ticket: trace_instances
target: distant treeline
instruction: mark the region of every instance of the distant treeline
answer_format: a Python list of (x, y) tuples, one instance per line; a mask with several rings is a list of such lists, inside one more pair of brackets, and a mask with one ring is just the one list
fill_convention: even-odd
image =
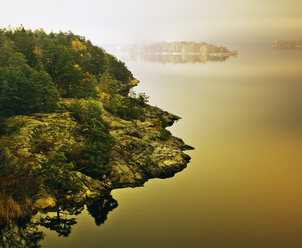
[(184, 42), (186, 41), (178, 42), (165, 42), (161, 42), (151, 43), (143, 45), (131, 45), (118, 47), (115, 53), (124, 53), (143, 54), (174, 53), (181, 54), (179, 53), (186, 54), (229, 54), (231, 53), (226, 47), (218, 46), (204, 42)]
[(171, 53), (228, 53), (230, 52), (227, 48), (223, 47), (218, 47), (215, 45), (210, 44), (203, 42), (160, 42), (158, 43), (151, 43), (143, 47), (144, 51), (152, 53), (161, 52), (166, 53), (164, 52)]
[(276, 42), (272, 45), (276, 48), (293, 49), (302, 49), (302, 40), (281, 40)]
[(121, 61), (117, 60), (114, 56), (107, 54), (102, 48), (95, 46), (88, 40), (81, 36), (76, 35), (70, 32), (64, 33), (63, 32), (46, 34), (42, 29), (33, 31), (31, 30), (25, 30), (22, 26), (16, 29), (0, 29), (0, 116), (9, 116), (21, 114), (29, 114), (37, 112), (50, 112), (56, 109), (59, 97), (76, 98), (95, 98), (98, 94), (96, 87), (102, 83), (101, 78), (105, 74), (118, 81), (123, 82), (127, 82), (133, 78), (132, 74)]

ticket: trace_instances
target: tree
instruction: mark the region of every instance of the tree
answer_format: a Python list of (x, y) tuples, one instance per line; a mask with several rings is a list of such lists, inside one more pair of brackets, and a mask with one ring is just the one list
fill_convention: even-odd
[[(31, 114), (37, 112), (48, 112), (55, 111), (59, 96), (71, 98), (99, 98), (98, 90), (102, 90), (101, 82), (99, 80), (105, 72), (110, 76), (110, 83), (106, 83), (111, 93), (119, 93), (126, 96), (129, 91), (125, 83), (134, 77), (124, 64), (113, 56), (106, 53), (102, 48), (95, 46), (83, 37), (74, 34), (70, 32), (66, 33), (61, 32), (56, 34), (55, 33), (47, 34), (42, 30), (31, 31), (26, 29), (22, 26), (14, 30), (12, 29), (0, 29), (0, 115), (4, 115), (8, 116), (20, 114)], [(123, 90), (123, 92), (117, 92), (117, 89)]]
[(0, 67), (3, 67), (8, 66), (8, 61), (10, 57), (14, 52), (14, 50), (10, 47), (5, 44), (1, 47), (0, 48)]
[(32, 85), (35, 89), (36, 95), (35, 97), (34, 110), (36, 112), (40, 111), (45, 112), (51, 112), (56, 110), (57, 108), (57, 102), (59, 99), (59, 95), (57, 90), (54, 85), (50, 76), (47, 72), (43, 71), (37, 72), (39, 71), (34, 71), (30, 77), (30, 81)]
[(18, 68), (11, 66), (4, 71), (3, 80), (1, 86), (0, 93), (1, 91), (0, 98), (0, 114), (4, 115), (5, 116), (10, 116), (18, 114), (22, 112), (23, 110), (23, 103), (20, 91), (22, 83), (23, 83), (27, 80), (25, 76), (22, 71)]
[(44, 179), (44, 184), (50, 188), (52, 190), (53, 190), (56, 195), (61, 195), (59, 194), (62, 190), (64, 194), (66, 191), (76, 186), (75, 185), (75, 184), (69, 180), (69, 172), (74, 168), (73, 163), (68, 162), (68, 160), (66, 157), (64, 152), (60, 151), (51, 157), (45, 162), (41, 164), (41, 168), (39, 172), (39, 173)]
[(39, 72), (27, 65), (25, 56), (21, 53), (13, 53), (8, 60), (8, 67), (5, 67), (1, 76), (0, 87), (0, 113), (3, 115), (8, 116), (20, 114), (30, 114), (34, 112), (48, 112), (56, 110), (56, 104), (58, 100), (58, 93), (48, 73), (44, 71)]

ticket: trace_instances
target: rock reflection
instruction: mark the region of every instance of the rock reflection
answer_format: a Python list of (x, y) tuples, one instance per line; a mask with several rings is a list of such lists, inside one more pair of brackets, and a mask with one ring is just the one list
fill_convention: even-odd
[(10, 247), (41, 247), (40, 243), (44, 238), (46, 234), (40, 229), (43, 227), (56, 232), (61, 237), (67, 237), (71, 234), (73, 226), (77, 224), (77, 220), (76, 216), (82, 213), (86, 206), (89, 214), (94, 218), (96, 225), (102, 225), (107, 219), (109, 212), (116, 208), (118, 205), (117, 201), (110, 195), (105, 197), (97, 199), (89, 200), (84, 204), (80, 204), (76, 206), (71, 206), (67, 204), (63, 204), (55, 207), (54, 209), (50, 209), (45, 213), (39, 213), (27, 219), (13, 223), (0, 223), (0, 247), (6, 248)]

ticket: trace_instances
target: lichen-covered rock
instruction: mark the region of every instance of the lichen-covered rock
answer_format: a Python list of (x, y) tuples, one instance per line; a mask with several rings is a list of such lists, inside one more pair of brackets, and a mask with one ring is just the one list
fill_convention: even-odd
[(54, 197), (48, 196), (44, 198), (41, 198), (37, 199), (35, 203), (33, 204), (33, 208), (38, 210), (42, 210), (47, 208), (51, 208), (56, 206), (56, 199)]
[(77, 171), (70, 172), (71, 180), (77, 183), (78, 191), (77, 193), (70, 196), (69, 200), (72, 200), (78, 203), (83, 201), (88, 198), (96, 198), (110, 193), (111, 187), (111, 183), (109, 182), (106, 183), (99, 180), (94, 179), (82, 173)]
[(179, 117), (151, 106), (146, 106), (146, 118), (144, 122), (137, 120), (125, 121), (106, 113), (104, 118), (109, 125), (111, 135), (115, 137), (116, 143), (113, 149), (110, 163), (112, 168), (112, 171), (109, 177), (112, 183), (114, 188), (118, 187), (139, 186), (143, 185), (148, 179), (157, 177), (162, 178), (171, 177), (176, 173), (184, 169), (191, 158), (182, 152), (186, 150), (194, 149), (186, 144), (180, 139), (172, 136), (163, 141), (160, 137), (161, 128), (154, 127), (154, 121), (160, 116), (168, 125), (172, 125)]
[[(144, 115), (143, 120), (124, 120), (104, 110), (102, 116), (103, 120), (107, 123), (109, 132), (116, 142), (110, 152), (109, 163), (111, 170), (110, 174), (98, 179), (94, 179), (78, 171), (71, 171), (69, 180), (77, 184), (78, 192), (67, 192), (64, 199), (78, 203), (82, 202), (88, 198), (96, 198), (108, 194), (113, 188), (142, 186), (149, 178), (163, 178), (170, 177), (185, 168), (191, 157), (182, 152), (193, 148), (185, 144), (181, 139), (174, 137), (165, 128), (181, 118), (153, 106), (147, 105), (143, 107)], [(84, 134), (80, 132), (81, 126), (71, 115), (68, 111), (72, 99), (62, 99), (60, 103), (62, 109), (66, 109), (64, 113), (37, 114), (30, 116), (18, 116), (7, 118), (4, 125), (6, 134), (2, 136), (1, 140), (6, 156), (13, 158), (20, 167), (39, 169), (42, 163), (58, 152), (61, 147), (66, 145), (72, 149), (83, 146), (85, 139)], [(33, 200), (35, 209), (43, 209), (54, 206), (58, 200), (42, 186)], [(138, 83), (133, 81), (129, 88)], [(97, 102), (102, 107), (103, 103)]]
[(71, 118), (69, 112), (63, 113), (37, 114), (30, 116), (16, 116), (8, 118), (5, 123), (6, 129), (8, 130), (8, 134), (0, 138), (5, 141), (4, 144), (8, 143), (7, 147), (9, 147), (11, 153), (17, 160), (22, 161), (22, 165), (26, 167), (30, 166), (35, 168), (40, 167), (40, 164), (45, 161), (61, 147), (66, 144), (71, 146), (78, 142), (83, 141), (83, 137), (74, 134), (77, 127), (77, 122)]

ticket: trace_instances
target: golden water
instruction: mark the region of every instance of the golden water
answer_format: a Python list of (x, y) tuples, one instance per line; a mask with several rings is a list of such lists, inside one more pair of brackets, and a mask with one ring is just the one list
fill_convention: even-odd
[(194, 151), (189, 152), (192, 159), (187, 169), (170, 179), (149, 181), (143, 188), (113, 190), (113, 197), (118, 200), (120, 206), (110, 213), (105, 224), (97, 227), (91, 217), (86, 212), (78, 217), (78, 222), (69, 238), (59, 239), (55, 233), (48, 232), (43, 244), (47, 247), (168, 247), (239, 248), (251, 247), (266, 248), (302, 247), (302, 51), (275, 50), (265, 47), (246, 47), (239, 50), (239, 57), (220, 62), (173, 64), (162, 64), (134, 61), (127, 62), (128, 67), (141, 82), (136, 91), (149, 94), (151, 104), (156, 105), (183, 118), (170, 129), (174, 135), (183, 138), (186, 143), (195, 147)]

